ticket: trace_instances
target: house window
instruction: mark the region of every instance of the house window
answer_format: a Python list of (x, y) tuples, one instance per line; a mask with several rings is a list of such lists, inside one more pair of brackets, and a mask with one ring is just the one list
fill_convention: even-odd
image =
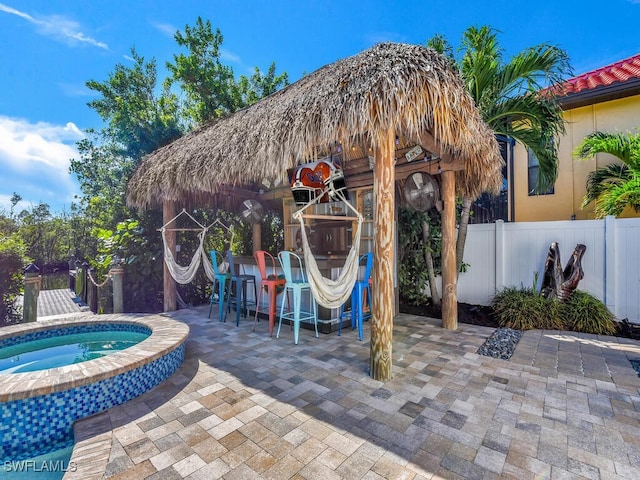
[(539, 162), (537, 158), (533, 152), (529, 149), (527, 149), (528, 157), (528, 196), (554, 194), (554, 186), (551, 186), (547, 191), (541, 192), (537, 192), (536, 188), (539, 172)]

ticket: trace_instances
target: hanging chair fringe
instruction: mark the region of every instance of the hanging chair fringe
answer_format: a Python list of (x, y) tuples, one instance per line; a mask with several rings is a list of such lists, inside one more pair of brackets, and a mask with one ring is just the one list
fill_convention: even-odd
[[(164, 251), (164, 260), (168, 270), (174, 280), (180, 284), (187, 284), (194, 280), (201, 263), (208, 279), (213, 282), (215, 278), (215, 273), (207, 253), (204, 248), (204, 240), (209, 229), (216, 225), (227, 230), (231, 235), (230, 245), (233, 243), (234, 232), (221, 221), (217, 219), (208, 226), (204, 226), (183, 208), (181, 212), (163, 225), (159, 230), (162, 236)], [(170, 248), (168, 248), (165, 231), (198, 231), (199, 245), (189, 265), (187, 267), (178, 265)], [(187, 216), (201, 228), (173, 228), (171, 229), (165, 228), (169, 225), (183, 214)]]

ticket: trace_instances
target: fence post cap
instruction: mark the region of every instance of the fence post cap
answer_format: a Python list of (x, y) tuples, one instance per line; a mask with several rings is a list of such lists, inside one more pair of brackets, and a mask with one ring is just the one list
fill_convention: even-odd
[(39, 273), (39, 269), (35, 264), (31, 263), (23, 270), (23, 273), (28, 274), (37, 274)]

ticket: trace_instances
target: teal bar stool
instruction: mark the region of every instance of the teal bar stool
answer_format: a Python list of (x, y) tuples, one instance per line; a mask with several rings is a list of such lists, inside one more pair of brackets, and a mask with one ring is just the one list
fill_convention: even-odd
[[(339, 336), (341, 333), (343, 318), (350, 318), (352, 330), (357, 324), (359, 341), (363, 341), (363, 321), (371, 317), (372, 308), (371, 299), (371, 288), (370, 284), (373, 261), (373, 254), (370, 252), (363, 255), (359, 258), (359, 265), (364, 264), (364, 276), (356, 281), (353, 288), (351, 296), (351, 311), (344, 311), (344, 304), (341, 309), (338, 333)], [(368, 305), (368, 311), (364, 308)]]
[[(254, 294), (254, 298), (257, 299), (257, 291), (255, 275), (241, 274), (235, 264), (232, 252), (230, 250), (225, 253), (229, 265), (230, 279), (230, 283), (235, 286), (235, 291), (232, 296), (231, 291), (227, 296), (227, 311), (230, 310), (232, 304), (235, 305), (236, 311), (236, 326), (239, 326), (240, 315), (242, 310), (245, 319), (247, 316), (249, 303), (253, 304), (255, 302), (248, 302), (247, 295), (247, 286), (249, 283), (253, 283)], [(226, 319), (226, 312), (225, 314), (225, 321)]]
[[(221, 254), (215, 250), (211, 250), (209, 253), (215, 274), (210, 301), (210, 305), (208, 318), (210, 318), (213, 305), (217, 303), (219, 306), (219, 322), (224, 320), (223, 314), (224, 312), (225, 292), (227, 288), (227, 284), (231, 277), (230, 273), (221, 268), (222, 264), (218, 262), (218, 256), (222, 258)], [(218, 285), (218, 289), (216, 292), (216, 283)]]
[[(288, 298), (289, 292), (293, 293), (293, 311), (289, 305), (289, 311), (285, 313), (285, 303), (283, 298), (281, 306), (279, 323), (276, 338), (279, 338), (280, 330), (283, 319), (287, 319), (293, 323), (294, 339), (294, 344), (298, 344), (300, 324), (301, 321), (308, 320), (312, 320), (315, 327), (315, 336), (318, 337), (317, 320), (317, 304), (313, 295), (300, 257), (292, 252), (282, 251), (278, 255), (285, 278), (284, 292), (286, 293)], [(302, 311), (302, 292), (308, 292), (313, 311)], [(299, 273), (295, 276), (292, 269), (297, 268)]]

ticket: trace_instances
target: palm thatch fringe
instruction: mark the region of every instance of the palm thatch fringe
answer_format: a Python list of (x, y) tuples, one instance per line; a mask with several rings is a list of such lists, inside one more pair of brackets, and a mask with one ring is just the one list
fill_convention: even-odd
[(382, 43), (358, 54), (323, 67), (253, 105), (194, 131), (145, 157), (129, 182), (127, 199), (131, 206), (145, 208), (161, 205), (163, 200), (186, 202), (218, 191), (224, 186), (244, 185), (284, 177), (287, 169), (323, 150), (329, 151), (338, 141), (345, 150), (351, 145), (364, 145), (376, 149), (379, 145), (379, 137), (390, 129), (414, 144), (420, 143), (421, 135), (430, 134), (442, 151), (435, 153), (461, 159), (466, 167), (457, 177), (459, 192), (475, 198), (483, 191), (497, 191), (501, 182), (502, 159), (493, 133), (482, 120), (475, 106), (456, 73), (451, 70), (444, 58), (432, 50), (416, 45)]

